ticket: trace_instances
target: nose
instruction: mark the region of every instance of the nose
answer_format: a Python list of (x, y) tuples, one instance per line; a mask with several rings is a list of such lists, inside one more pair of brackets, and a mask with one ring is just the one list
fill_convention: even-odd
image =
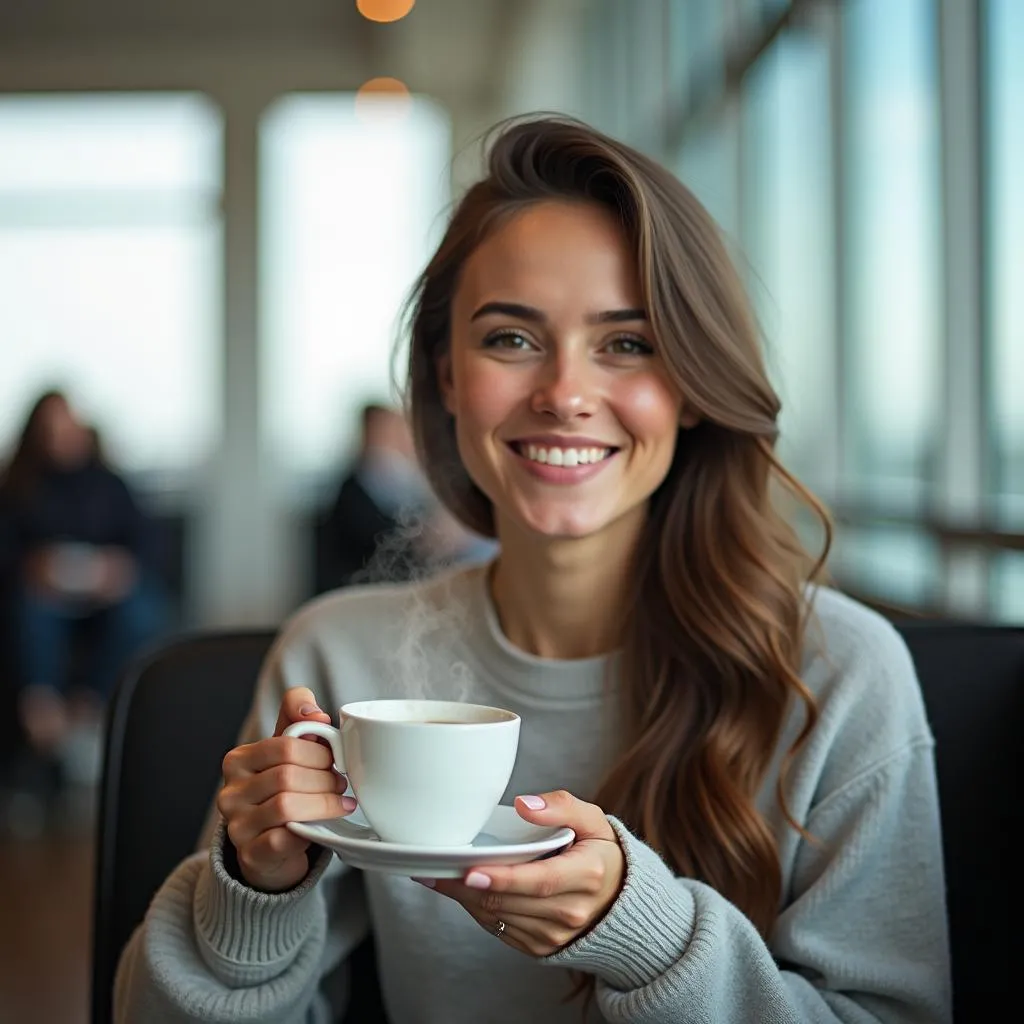
[(556, 418), (561, 421), (570, 421), (577, 418), (586, 418), (593, 414), (597, 399), (597, 385), (585, 356), (571, 354), (559, 354), (546, 363), (532, 398), (531, 405), (534, 412)]

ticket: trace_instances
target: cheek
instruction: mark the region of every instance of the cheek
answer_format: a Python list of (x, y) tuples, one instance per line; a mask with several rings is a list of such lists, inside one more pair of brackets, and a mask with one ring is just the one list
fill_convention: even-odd
[(454, 407), (467, 434), (500, 424), (521, 399), (514, 374), (508, 373), (506, 368), (484, 361), (478, 363), (468, 362), (456, 368), (454, 394)]
[(618, 398), (619, 417), (628, 431), (640, 445), (655, 447), (666, 445), (674, 446), (679, 427), (682, 410), (682, 401), (666, 382), (656, 377), (642, 377), (624, 383)]
[(463, 466), (475, 484), (493, 500), (495, 481), (495, 450), (494, 435), (513, 414), (521, 400), (521, 389), (516, 385), (515, 374), (508, 374), (507, 369), (485, 361), (475, 362), (469, 360), (455, 368), (452, 406), (455, 414), (457, 443)]

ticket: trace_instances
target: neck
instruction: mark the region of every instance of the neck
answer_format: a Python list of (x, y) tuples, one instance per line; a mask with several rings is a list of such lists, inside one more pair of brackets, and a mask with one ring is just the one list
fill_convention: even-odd
[(554, 659), (575, 659), (607, 654), (620, 646), (634, 552), (643, 523), (626, 517), (597, 535), (575, 539), (541, 539), (513, 524), (498, 522), (500, 553), (492, 575), (492, 594), (500, 624), (507, 639), (518, 648), (536, 656)]

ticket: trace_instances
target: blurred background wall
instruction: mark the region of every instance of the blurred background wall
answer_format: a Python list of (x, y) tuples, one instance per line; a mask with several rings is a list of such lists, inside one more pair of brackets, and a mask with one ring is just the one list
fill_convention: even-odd
[[(312, 591), (316, 516), (354, 448), (361, 404), (389, 396), (399, 306), (437, 237), (448, 204), (479, 171), (479, 133), (503, 115), (543, 109), (577, 114), (668, 162), (721, 222), (755, 298), (784, 406), (782, 446), (792, 468), (834, 508), (840, 526), (832, 567), (841, 584), (877, 602), (946, 615), (1024, 621), (1024, 194), (1024, 72), (1024, 3), (998, 0), (419, 0), (403, 19), (381, 24), (361, 15), (354, 0), (90, 0), (8, 0), (0, 6), (0, 453), (8, 451), (30, 402), (43, 387), (61, 384), (100, 431), (109, 454), (172, 532), (184, 622), (202, 626), (274, 623)], [(407, 0), (359, 0), (366, 14), (411, 7)]]

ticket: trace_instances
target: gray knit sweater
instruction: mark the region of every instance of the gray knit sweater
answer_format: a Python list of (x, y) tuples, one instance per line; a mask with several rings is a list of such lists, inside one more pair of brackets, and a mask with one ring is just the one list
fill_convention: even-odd
[[(806, 842), (783, 820), (774, 792), (782, 757), (803, 724), (802, 705), (793, 709), (757, 803), (777, 838), (783, 878), (781, 914), (766, 944), (743, 914), (709, 886), (673, 874), (656, 853), (612, 818), (627, 857), (625, 885), (606, 917), (591, 932), (553, 957), (534, 961), (487, 934), (457, 904), (405, 878), (349, 869), (324, 851), (302, 885), (284, 894), (257, 894), (225, 872), (221, 828), (168, 878), (122, 956), (116, 983), (116, 1020), (133, 1024), (174, 1024), (185, 1021), (325, 1024), (339, 1020), (345, 1003), (345, 956), (373, 928), (388, 1013), (393, 1024), (579, 1024), (581, 1005), (566, 1002), (570, 968), (597, 976), (597, 996), (587, 1020), (737, 1024), (785, 1022), (944, 1022), (950, 1020), (950, 982), (933, 746), (911, 660), (896, 632), (877, 615), (830, 590), (816, 593), (817, 628), (808, 641), (802, 676), (819, 703), (820, 719), (789, 771), (789, 809), (819, 843)], [(286, 627), (265, 665), (243, 739), (270, 735), (284, 689), (307, 684), (331, 713), (348, 701), (405, 693), (470, 700), (510, 708), (524, 719), (517, 765), (505, 797), (564, 788), (590, 800), (614, 750), (616, 659), (544, 660), (514, 649), (500, 631), (482, 571), (474, 568), (413, 586), (353, 589), (326, 596), (303, 608)]]

